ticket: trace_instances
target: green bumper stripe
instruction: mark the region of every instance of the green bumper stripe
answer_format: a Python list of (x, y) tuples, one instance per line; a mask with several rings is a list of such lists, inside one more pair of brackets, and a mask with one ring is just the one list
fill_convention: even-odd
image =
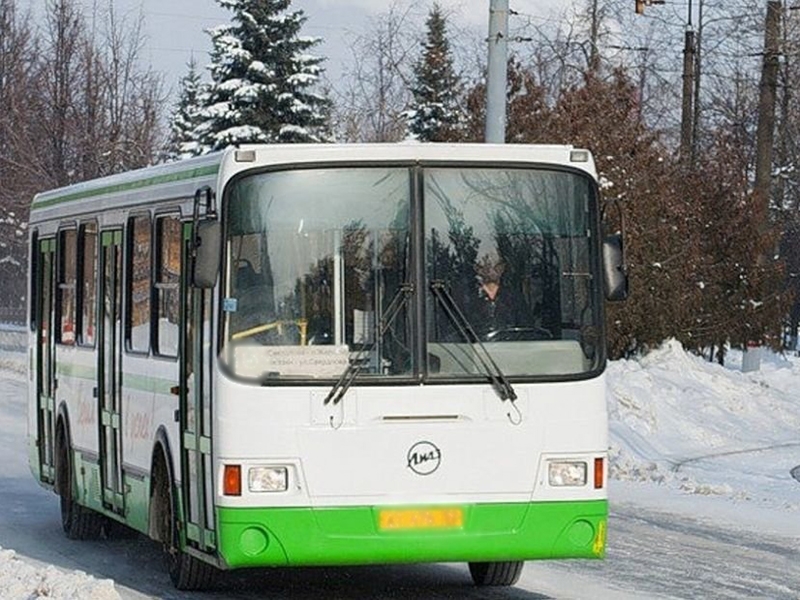
[(348, 565), (435, 562), (501, 561), (564, 558), (603, 558), (605, 551), (605, 539), (608, 504), (604, 501), (598, 501), (463, 505), (463, 526), (455, 529), (428, 529), (379, 531), (379, 507), (325, 508), (278, 508), (256, 509), (218, 508), (219, 552), (229, 568), (257, 566), (304, 565)]

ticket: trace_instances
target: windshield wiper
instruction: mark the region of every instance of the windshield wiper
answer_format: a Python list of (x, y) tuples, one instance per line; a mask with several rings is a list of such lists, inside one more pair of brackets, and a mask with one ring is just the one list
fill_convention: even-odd
[(358, 357), (350, 362), (322, 403), (326, 405), (332, 402), (335, 405), (339, 403), (362, 370), (366, 360), (402, 309), (407, 303), (409, 298), (414, 292), (414, 285), (410, 283), (403, 283), (399, 287), (392, 298), (382, 318), (378, 333), (375, 339), (359, 353)]
[(490, 380), (494, 389), (502, 401), (509, 400), (513, 403), (518, 398), (512, 386), (479, 337), (471, 324), (448, 290), (444, 281), (435, 279), (431, 284), (431, 291), (442, 306), (446, 315), (455, 326), (459, 333), (468, 343), (468, 347), (472, 349), (473, 363), (477, 365), (479, 363)]

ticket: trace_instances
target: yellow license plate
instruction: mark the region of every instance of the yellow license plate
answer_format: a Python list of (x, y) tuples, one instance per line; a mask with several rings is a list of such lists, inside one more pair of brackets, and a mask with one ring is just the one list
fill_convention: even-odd
[(413, 509), (384, 509), (379, 512), (379, 529), (384, 530), (433, 529), (458, 528), (463, 527), (463, 509), (458, 507), (451, 508)]

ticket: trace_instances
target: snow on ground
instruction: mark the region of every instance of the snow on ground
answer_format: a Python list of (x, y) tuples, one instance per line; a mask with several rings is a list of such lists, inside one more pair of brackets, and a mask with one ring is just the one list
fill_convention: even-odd
[[(763, 357), (760, 372), (741, 373), (741, 353), (730, 352), (728, 365), (720, 366), (685, 352), (678, 342), (671, 341), (640, 359), (614, 361), (608, 366), (608, 398), (610, 433), (610, 501), (659, 508), (670, 512), (728, 521), (744, 528), (800, 536), (800, 483), (791, 477), (790, 471), (800, 464), (800, 358), (770, 354)], [(13, 551), (0, 549), (0, 600), (45, 598), (106, 600), (119, 598), (112, 581), (95, 579), (79, 571), (65, 572), (16, 556)], [(0, 350), (0, 396), (5, 382), (24, 379), (25, 354)], [(24, 427), (24, 414), (0, 414), (0, 449), (7, 431)], [(16, 451), (24, 461), (24, 449)]]
[(610, 430), (610, 469), (611, 489), (626, 499), (696, 514), (708, 514), (761, 530), (765, 526), (777, 533), (786, 533), (788, 527), (800, 534), (800, 482), (792, 478), (791, 470), (800, 464), (800, 357), (764, 353), (759, 372), (741, 373), (741, 352), (731, 352), (725, 367), (685, 352), (678, 342), (671, 341), (640, 359), (615, 361), (609, 365), (607, 386)]
[(115, 590), (113, 580), (98, 580), (80, 571), (66, 573), (52, 566), (42, 566), (34, 565), (17, 557), (13, 551), (0, 548), (0, 600), (29, 600), (44, 598), (51, 600), (119, 600), (120, 596)]
[[(120, 596), (115, 589), (113, 580), (99, 580), (81, 571), (66, 571), (17, 555), (14, 550), (6, 549), (0, 545), (0, 600), (34, 600), (38, 599), (59, 600), (120, 600)], [(6, 473), (23, 476), (28, 472), (26, 448), (12, 448), (8, 441), (13, 437), (6, 433), (26, 428), (25, 399), (14, 398), (13, 402), (0, 404), (0, 453), (17, 463), (13, 469), (5, 469)], [(25, 354), (0, 349), (0, 400), (9, 401), (21, 382), (25, 380)]]

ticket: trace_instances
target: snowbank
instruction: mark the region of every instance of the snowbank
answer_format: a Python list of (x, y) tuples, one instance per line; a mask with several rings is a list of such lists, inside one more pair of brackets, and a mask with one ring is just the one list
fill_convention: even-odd
[(0, 600), (32, 600), (42, 598), (50, 600), (121, 600), (115, 589), (113, 580), (98, 580), (80, 571), (64, 572), (52, 566), (37, 568), (18, 558), (14, 551), (0, 549)]
[(763, 358), (760, 372), (741, 373), (741, 353), (731, 352), (730, 363), (724, 367), (685, 352), (679, 342), (671, 341), (641, 359), (616, 361), (609, 365), (607, 390), (611, 442), (610, 475), (613, 480), (655, 483), (691, 494), (722, 496), (734, 501), (750, 501), (764, 507), (800, 511), (800, 483), (791, 477), (790, 470), (800, 464), (800, 358), (770, 354)]

